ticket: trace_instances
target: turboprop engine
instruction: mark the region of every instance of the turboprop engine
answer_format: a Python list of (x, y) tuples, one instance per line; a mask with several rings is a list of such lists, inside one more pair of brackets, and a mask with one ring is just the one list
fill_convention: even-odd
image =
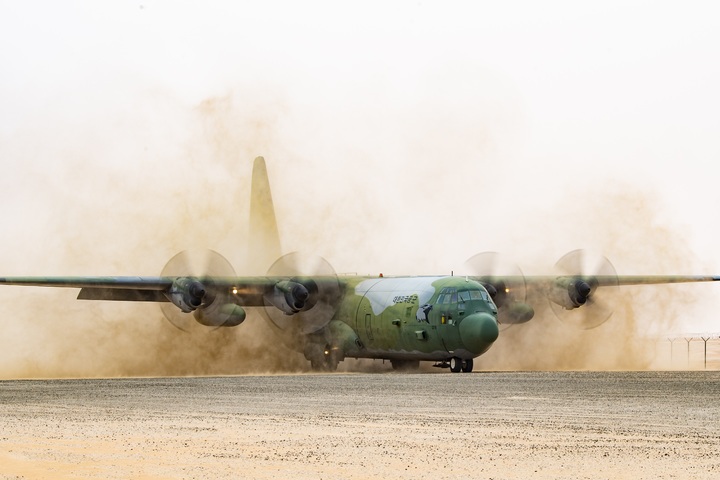
[(306, 309), (310, 293), (307, 287), (301, 283), (291, 280), (284, 280), (275, 284), (272, 292), (265, 296), (266, 301), (287, 315), (292, 315)]
[(532, 319), (535, 313), (533, 307), (526, 302), (526, 285), (523, 273), (518, 266), (506, 260), (498, 252), (482, 252), (468, 259), (463, 266), (464, 270), (468, 272), (483, 285), (493, 300), (498, 309), (498, 323), (505, 327), (515, 324), (525, 323)]
[(597, 327), (606, 321), (613, 314), (612, 301), (608, 301), (609, 297), (613, 295), (618, 286), (618, 278), (615, 268), (607, 258), (598, 253), (585, 250), (575, 250), (566, 254), (556, 263), (555, 268), (557, 276), (554, 283), (547, 292), (547, 297), (551, 308), (558, 318), (566, 323), (582, 329), (591, 329)]
[(164, 293), (170, 303), (162, 304), (161, 308), (166, 318), (178, 329), (188, 331), (195, 322), (208, 327), (228, 327), (240, 325), (246, 319), (246, 312), (237, 302), (237, 298), (233, 294), (228, 280), (236, 276), (234, 270), (227, 260), (216, 252), (210, 250), (197, 252), (183, 251), (173, 257), (166, 265), (160, 276), (173, 278), (172, 286)]
[(555, 284), (548, 293), (548, 299), (552, 302), (562, 307), (567, 310), (571, 310), (579, 307), (585, 305), (587, 301), (594, 289), (590, 284), (581, 278), (577, 277), (573, 278), (565, 277), (557, 280)]
[(298, 328), (298, 334), (307, 335), (325, 331), (335, 313), (340, 295), (338, 279), (332, 266), (323, 258), (303, 255), (294, 251), (281, 257), (268, 269), (268, 277), (277, 278), (274, 288), (263, 295), (265, 306), (264, 311), (270, 321), (281, 331), (291, 331)]
[(246, 313), (244, 309), (235, 303), (231, 297), (214, 288), (211, 284), (209, 289), (195, 277), (180, 277), (175, 280), (166, 296), (176, 306), (184, 313), (192, 313), (196, 321), (205, 326), (215, 327), (226, 326), (236, 326), (242, 323), (246, 317)]
[(179, 308), (183, 313), (189, 313), (200, 307), (207, 292), (203, 284), (191, 277), (181, 277), (174, 281), (169, 291), (166, 295), (171, 302)]
[[(552, 310), (560, 320), (583, 329), (595, 328), (607, 320), (612, 314), (611, 302), (604, 301), (617, 287), (617, 273), (608, 259), (602, 255), (584, 250), (574, 250), (563, 256), (555, 265), (556, 276), (545, 284), (545, 294)], [(526, 280), (521, 270), (512, 263), (505, 261), (497, 252), (483, 252), (468, 259), (464, 266), (474, 279), (483, 284), (498, 308), (498, 323), (504, 326), (526, 322), (533, 318), (534, 308), (526, 302)]]

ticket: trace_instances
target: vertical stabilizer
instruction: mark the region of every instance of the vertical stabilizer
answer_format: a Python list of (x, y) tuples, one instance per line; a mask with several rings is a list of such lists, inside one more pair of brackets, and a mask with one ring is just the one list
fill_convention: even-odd
[(258, 273), (264, 274), (272, 263), (281, 256), (281, 246), (265, 161), (263, 157), (259, 156), (254, 161), (252, 179), (250, 209), (249, 236), (248, 266)]

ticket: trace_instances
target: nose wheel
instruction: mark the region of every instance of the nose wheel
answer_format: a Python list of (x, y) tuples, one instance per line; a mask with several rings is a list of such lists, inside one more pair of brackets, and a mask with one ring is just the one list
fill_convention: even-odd
[(467, 360), (463, 360), (457, 357), (452, 357), (450, 360), (450, 368), (451, 372), (456, 373), (461, 372), (461, 371), (466, 373), (473, 371), (473, 360), (471, 359)]

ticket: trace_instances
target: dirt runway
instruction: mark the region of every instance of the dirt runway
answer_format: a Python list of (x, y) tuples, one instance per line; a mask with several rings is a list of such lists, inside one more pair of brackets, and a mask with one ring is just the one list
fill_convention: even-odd
[(720, 478), (720, 372), (511, 372), (459, 374), (441, 373), (417, 374), (351, 374), (193, 378), (1, 381), (0, 386), (0, 479), (85, 478), (130, 479), (197, 478), (228, 478), (362, 479), (375, 478), (433, 479), (598, 478), (656, 479), (663, 478)]

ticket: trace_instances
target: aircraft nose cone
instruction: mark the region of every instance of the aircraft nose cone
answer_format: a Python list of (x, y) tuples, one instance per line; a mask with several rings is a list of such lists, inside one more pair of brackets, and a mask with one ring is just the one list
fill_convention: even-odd
[(467, 350), (477, 355), (485, 352), (498, 337), (499, 331), (496, 319), (491, 315), (487, 313), (475, 313), (463, 319), (459, 326), (459, 331), (462, 342)]

